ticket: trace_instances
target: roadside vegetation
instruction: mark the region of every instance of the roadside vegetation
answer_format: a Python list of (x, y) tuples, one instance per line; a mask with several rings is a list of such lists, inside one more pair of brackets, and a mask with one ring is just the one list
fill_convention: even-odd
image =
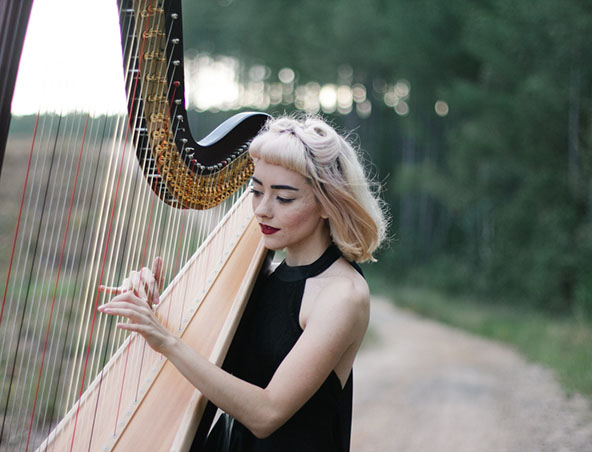
[(370, 272), (370, 278), (374, 293), (382, 295), (392, 300), (398, 307), (410, 310), (418, 314), (484, 337), (503, 342), (514, 348), (527, 359), (552, 369), (567, 394), (579, 393), (592, 399), (592, 323), (581, 316), (546, 313), (533, 308), (503, 300), (483, 300), (473, 296), (457, 295), (440, 290), (413, 285), (398, 283)]

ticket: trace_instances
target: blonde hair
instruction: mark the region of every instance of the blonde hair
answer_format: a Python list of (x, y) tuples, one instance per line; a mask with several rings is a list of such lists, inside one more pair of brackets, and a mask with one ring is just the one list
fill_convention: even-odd
[(357, 148), (352, 145), (347, 137), (343, 137), (332, 127), (319, 117), (306, 116), (300, 119), (292, 117), (282, 117), (270, 120), (250, 145), (249, 153), (255, 160), (262, 159), (271, 164), (279, 165), (303, 175), (311, 184), (315, 195), (327, 214), (331, 237), (346, 259), (357, 262), (374, 261), (373, 252), (379, 247), (385, 236), (387, 223), (382, 203), (370, 188), (370, 183), (363, 166)]

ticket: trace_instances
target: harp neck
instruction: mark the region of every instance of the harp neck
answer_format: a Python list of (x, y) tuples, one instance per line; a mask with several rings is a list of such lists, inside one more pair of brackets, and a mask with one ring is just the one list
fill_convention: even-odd
[(155, 193), (165, 202), (175, 207), (201, 209), (211, 208), (227, 198), (248, 180), (253, 170), (253, 164), (246, 151), (250, 140), (262, 126), (268, 116), (262, 113), (244, 113), (234, 116), (202, 141), (196, 141), (191, 133), (185, 103), (185, 91), (181, 0), (120, 0), (120, 22), (125, 69), (129, 120), (138, 159)]

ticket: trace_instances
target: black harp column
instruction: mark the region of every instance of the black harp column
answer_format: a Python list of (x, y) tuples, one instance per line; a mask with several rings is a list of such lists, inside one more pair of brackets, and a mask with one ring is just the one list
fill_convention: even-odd
[(11, 104), (25, 35), (31, 11), (33, 0), (1, 0), (0, 5), (0, 174), (2, 169), (2, 165), (11, 118)]

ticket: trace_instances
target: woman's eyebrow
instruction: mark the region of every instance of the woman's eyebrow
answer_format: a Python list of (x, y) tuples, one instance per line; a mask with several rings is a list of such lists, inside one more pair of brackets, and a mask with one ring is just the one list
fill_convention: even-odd
[[(294, 187), (289, 185), (279, 185), (275, 184), (277, 185), (271, 185), (270, 189), (286, 190), (299, 191), (299, 188)], [(256, 183), (260, 185), (264, 185), (261, 181), (254, 177), (250, 178)]]
[(299, 189), (295, 187), (287, 185), (271, 185), (271, 189), (286, 190), (299, 191)]

